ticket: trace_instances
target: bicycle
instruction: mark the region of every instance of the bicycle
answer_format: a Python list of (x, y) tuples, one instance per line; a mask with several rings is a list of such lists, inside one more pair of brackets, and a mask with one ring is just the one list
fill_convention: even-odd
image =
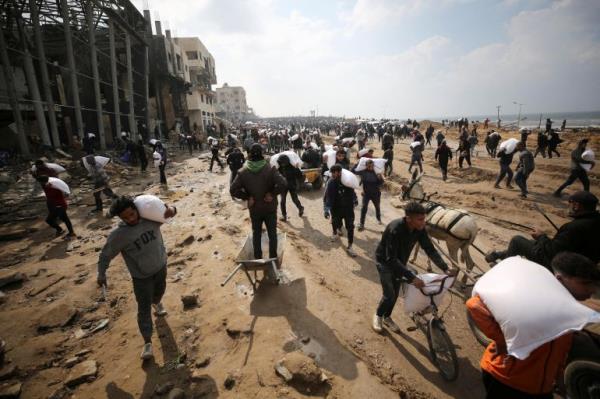
[[(418, 312), (412, 312), (411, 317), (416, 326), (409, 327), (408, 331), (413, 331), (420, 329), (426, 336), (433, 364), (435, 365), (443, 378), (447, 381), (453, 381), (458, 378), (459, 368), (455, 347), (450, 338), (446, 330), (443, 320), (443, 315), (438, 314), (438, 307), (433, 299), (444, 291), (446, 281), (452, 276), (446, 276), (439, 280), (433, 281), (430, 283), (440, 283), (439, 289), (434, 292), (425, 292), (423, 288), (419, 289), (424, 296), (430, 297), (430, 304), (426, 308)], [(453, 278), (452, 283), (456, 280)], [(426, 316), (430, 313), (430, 317)]]

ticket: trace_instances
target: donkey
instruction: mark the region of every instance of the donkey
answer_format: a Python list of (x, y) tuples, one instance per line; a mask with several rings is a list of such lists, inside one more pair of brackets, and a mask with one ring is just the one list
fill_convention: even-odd
[[(457, 255), (460, 248), (461, 252), (461, 258), (466, 266), (467, 272), (471, 272), (474, 266), (474, 262), (469, 251), (471, 245), (474, 241), (478, 232), (478, 227), (474, 218), (465, 211), (457, 209), (447, 208), (440, 204), (430, 201), (431, 194), (426, 196), (420, 182), (423, 174), (417, 176), (417, 171), (415, 171), (408, 185), (402, 186), (402, 200), (415, 200), (423, 202), (427, 213), (426, 216), (427, 230), (430, 236), (440, 240), (445, 241), (450, 258), (457, 264), (459, 263)], [(412, 259), (413, 263), (416, 260), (419, 248), (418, 243)], [(467, 277), (465, 274), (462, 279), (463, 287), (466, 283)]]

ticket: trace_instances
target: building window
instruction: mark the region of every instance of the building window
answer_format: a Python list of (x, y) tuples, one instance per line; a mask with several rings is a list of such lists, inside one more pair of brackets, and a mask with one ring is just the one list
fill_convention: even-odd
[(187, 53), (186, 51), (187, 58), (190, 60), (197, 60), (198, 58), (198, 52), (194, 51), (188, 51)]
[(201, 101), (203, 104), (204, 100), (204, 96), (205, 95), (201, 94)]
[(182, 67), (181, 69), (181, 58), (179, 54), (176, 55), (176, 60), (177, 70), (180, 71), (181, 71)]

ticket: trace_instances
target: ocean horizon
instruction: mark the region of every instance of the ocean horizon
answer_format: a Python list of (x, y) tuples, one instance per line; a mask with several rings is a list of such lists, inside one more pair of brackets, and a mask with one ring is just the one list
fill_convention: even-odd
[[(600, 111), (587, 111), (583, 112), (559, 112), (537, 113), (522, 113), (520, 127), (537, 128), (540, 124), (540, 115), (541, 117), (541, 127), (545, 127), (546, 118), (550, 118), (553, 122), (553, 128), (560, 128), (563, 120), (567, 120), (566, 127), (569, 128), (595, 127), (600, 127)], [(496, 125), (498, 117), (497, 114), (467, 115), (465, 116), (470, 122), (475, 121), (483, 122), (488, 117), (490, 121), (490, 125)], [(503, 126), (509, 124), (516, 124), (518, 119), (518, 114), (502, 114), (501, 112), (500, 117)], [(419, 118), (422, 119), (427, 119), (435, 121), (448, 120), (456, 120), (462, 116), (437, 116), (439, 117)]]

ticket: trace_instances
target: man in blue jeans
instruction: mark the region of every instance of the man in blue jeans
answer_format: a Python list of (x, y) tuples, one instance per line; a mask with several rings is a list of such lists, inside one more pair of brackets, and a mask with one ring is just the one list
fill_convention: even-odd
[(395, 220), (388, 224), (376, 249), (376, 258), (377, 266), (383, 291), (383, 295), (380, 301), (372, 322), (372, 329), (380, 334), (385, 326), (394, 332), (399, 333), (400, 329), (395, 322), (390, 318), (399, 294), (401, 281), (405, 281), (419, 288), (424, 288), (424, 283), (406, 266), (412, 250), (417, 241), (433, 262), (448, 275), (456, 275), (455, 270), (450, 269), (433, 245), (425, 229), (426, 223), (426, 209), (417, 202), (413, 201), (406, 205), (404, 217)]

